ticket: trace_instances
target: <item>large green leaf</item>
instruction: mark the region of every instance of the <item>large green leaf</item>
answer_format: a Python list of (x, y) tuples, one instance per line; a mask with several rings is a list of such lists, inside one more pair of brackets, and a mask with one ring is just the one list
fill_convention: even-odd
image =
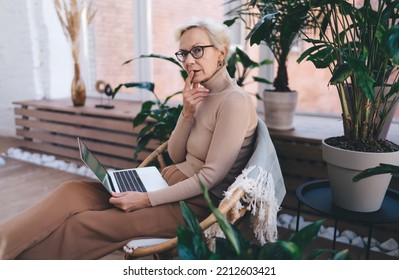
[(307, 255), (306, 259), (309, 260), (315, 260), (319, 258), (323, 255), (328, 254), (334, 254), (335, 252), (335, 251), (327, 249), (316, 249), (311, 252), (311, 253)]
[(260, 77), (258, 77), (254, 76), (253, 79), (255, 81), (260, 83), (271, 84), (272, 84), (272, 82), (264, 78)]
[(139, 88), (148, 90), (152, 92), (154, 92), (155, 85), (151, 82), (139, 82), (135, 83), (124, 83), (117, 86), (114, 90), (112, 94), (112, 98), (116, 97), (115, 96), (123, 86), (127, 88)]
[(236, 69), (237, 58), (235, 54), (233, 53), (229, 58), (227, 62), (227, 63), (226, 67), (230, 77), (234, 78), (235, 77)]
[(196, 234), (201, 236), (202, 234), (202, 230), (197, 219), (192, 211), (184, 201), (181, 201), (180, 204), (181, 210), (182, 208), (182, 214), (185, 221), (187, 225), (188, 229)]
[(298, 247), (295, 243), (287, 241), (279, 241), (277, 242), (271, 243), (267, 243), (261, 247), (261, 249), (258, 255), (257, 259), (264, 260), (289, 260), (300, 259), (301, 255), (300, 249)]
[(386, 97), (387, 100), (392, 96), (396, 94), (399, 94), (399, 82), (398, 82), (394, 84), (390, 87), (390, 88), (388, 93), (387, 93), (385, 97)]
[(319, 231), (321, 227), (324, 222), (324, 220), (320, 220), (318, 221), (313, 223), (305, 227), (301, 230), (292, 234), (289, 240), (290, 241), (296, 244), (301, 251), (308, 247), (318, 235)]
[(351, 68), (349, 64), (345, 63), (336, 67), (331, 78), (329, 82), (332, 85), (336, 85), (343, 82), (353, 73), (353, 69)]
[(337, 252), (336, 250), (328, 249), (315, 249), (305, 258), (308, 260), (315, 260), (321, 258), (321, 256), (328, 254), (332, 255), (329, 257), (334, 260), (346, 260), (350, 259), (349, 251), (347, 249)]
[(353, 74), (357, 77), (357, 81), (359, 86), (362, 90), (367, 99), (374, 103), (375, 94), (374, 87), (376, 81), (369, 75), (368, 70), (369, 70), (365, 64), (361, 59), (353, 57), (347, 57), (347, 61), (350, 66), (353, 70)]
[(144, 101), (146, 102), (142, 103), (141, 110), (134, 118), (133, 121), (133, 126), (136, 127), (141, 124), (145, 122), (148, 116), (153, 105), (155, 105), (155, 102), (150, 100), (148, 101)]
[(340, 251), (334, 254), (332, 258), (332, 260), (347, 260), (351, 259), (349, 254), (349, 250), (345, 249), (345, 250)]
[(156, 54), (151, 54), (147, 55), (141, 55), (138, 57), (126, 61), (122, 64), (124, 65), (128, 64), (133, 61), (137, 59), (146, 58), (156, 58), (164, 60), (169, 61), (175, 64), (180, 68), (183, 68), (179, 62), (175, 58), (162, 55)]
[(386, 32), (384, 37), (383, 39), (385, 43), (387, 50), (387, 51), (392, 59), (392, 61), (395, 65), (399, 65), (399, 25), (394, 25), (393, 27)]
[(276, 15), (278, 15), (278, 11), (274, 13), (267, 14), (263, 16), (262, 16), (249, 33), (246, 37), (245, 39), (250, 41), (250, 45), (256, 44), (258, 45), (263, 41), (267, 41), (272, 33), (273, 24), (275, 23)]
[(126, 88), (139, 88), (149, 90), (150, 92), (154, 92), (155, 84), (151, 82), (135, 82), (131, 83), (127, 83), (123, 84)]
[(233, 25), (238, 18), (239, 20), (239, 17), (234, 17), (234, 18), (227, 20), (226, 19), (223, 23), (227, 26), (229, 27)]
[(206, 244), (202, 238), (202, 236), (197, 234), (186, 228), (179, 226), (178, 233), (178, 255), (180, 259), (189, 260), (194, 260), (209, 259), (211, 253)]
[[(229, 239), (221, 238), (216, 238), (215, 243), (215, 254), (218, 258), (219, 259), (227, 260), (232, 259), (245, 259), (246, 257), (242, 254), (238, 255), (237, 253), (231, 244)], [(244, 243), (248, 244), (250, 243), (243, 239), (242, 238), (241, 243), (242, 247), (244, 247)]]
[(391, 174), (399, 176), (399, 166), (389, 164), (381, 163), (380, 164), (380, 165), (375, 167), (366, 169), (361, 172), (352, 178), (353, 182), (357, 182), (362, 179), (372, 176), (382, 174), (391, 173)]
[(145, 135), (144, 135), (138, 139), (137, 145), (135, 149), (134, 155), (134, 159), (137, 160), (138, 156), (139, 153), (146, 147), (150, 140), (154, 138), (153, 135), (153, 133), (149, 133)]
[(310, 40), (309, 38), (308, 42), (312, 42), (317, 45), (315, 45), (309, 48), (303, 52), (297, 60), (298, 64), (299, 63), (306, 58), (306, 60), (310, 61), (314, 64), (316, 68), (325, 68), (329, 67), (333, 60), (333, 58), (332, 54), (333, 48), (323, 43), (322, 42), (321, 44), (319, 40)]
[(156, 58), (172, 62), (173, 63), (179, 67), (179, 68), (183, 69), (183, 68), (179, 61), (178, 62), (175, 58), (162, 55), (156, 54), (150, 54), (148, 55), (142, 55), (138, 58)]
[(208, 206), (216, 217), (220, 227), (224, 234), (231, 244), (231, 245), (234, 249), (237, 255), (240, 255), (242, 252), (239, 233), (238, 232), (227, 220), (218, 210), (213, 204), (209, 196), (209, 194), (207, 190), (201, 181), (198, 176), (198, 180), (200, 184), (202, 190), (204, 194), (204, 197), (208, 204)]
[(244, 68), (254, 68), (259, 66), (259, 64), (250, 59), (248, 55), (240, 49), (241, 48), (236, 47), (236, 52)]

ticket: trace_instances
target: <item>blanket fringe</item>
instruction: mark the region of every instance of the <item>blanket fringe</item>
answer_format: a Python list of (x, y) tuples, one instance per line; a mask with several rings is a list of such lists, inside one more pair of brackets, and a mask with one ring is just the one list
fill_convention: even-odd
[[(272, 242), (276, 241), (278, 237), (277, 226), (277, 213), (280, 209), (275, 194), (275, 190), (273, 178), (271, 173), (259, 166), (257, 168), (259, 172), (255, 179), (248, 176), (257, 167), (251, 166), (242, 171), (242, 172), (224, 194), (226, 198), (230, 198), (234, 191), (238, 188), (241, 188), (246, 192), (242, 200), (247, 206), (248, 211), (252, 214), (251, 218), (254, 234), (261, 245), (265, 244), (267, 242)], [(209, 242), (210, 248), (214, 245), (212, 241), (215, 237), (225, 237), (217, 222), (204, 232), (205, 236)], [(235, 208), (236, 213), (245, 206), (239, 201)]]

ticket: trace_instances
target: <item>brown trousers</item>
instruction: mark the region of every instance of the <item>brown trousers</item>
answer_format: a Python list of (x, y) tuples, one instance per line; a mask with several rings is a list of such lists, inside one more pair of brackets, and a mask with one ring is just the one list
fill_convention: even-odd
[[(110, 194), (97, 182), (69, 181), (61, 185), (39, 203), (16, 216), (0, 226), (0, 237), (6, 241), (6, 248), (2, 258), (8, 259), (98, 259), (122, 247), (129, 241), (136, 238), (157, 237), (174, 237), (177, 233), (178, 226), (184, 224), (179, 203), (171, 203), (142, 209), (127, 213), (123, 212), (109, 203)], [(210, 212), (202, 195), (186, 200), (186, 201), (200, 221), (210, 214)], [(176, 167), (171, 166), (164, 169), (163, 176), (170, 186), (187, 178)]]

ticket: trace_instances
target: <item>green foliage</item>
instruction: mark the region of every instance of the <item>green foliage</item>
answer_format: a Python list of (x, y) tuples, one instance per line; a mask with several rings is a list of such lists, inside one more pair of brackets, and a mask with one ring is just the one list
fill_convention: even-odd
[[(315, 37), (303, 32), (305, 40), (312, 45), (308, 50), (304, 51), (298, 59), (298, 63), (304, 60), (310, 61), (318, 68), (328, 68), (331, 73), (330, 84), (337, 87), (342, 109), (343, 124), (345, 137), (353, 141), (368, 143), (376, 143), (379, 139), (386, 118), (393, 106), (399, 99), (399, 85), (398, 81), (399, 75), (399, 58), (399, 0), (386, 1), (382, 0), (371, 1), (367, 0), (356, 6), (354, 1), (338, 0), (307, 0), (305, 2), (308, 16), (314, 27)], [(392, 96), (396, 96), (391, 106), (388, 99)], [(383, 93), (388, 86), (389, 94)]]
[(157, 99), (154, 101), (150, 100), (143, 103), (140, 111), (133, 120), (134, 127), (143, 126), (138, 135), (138, 142), (135, 151), (134, 157), (137, 158), (138, 153), (144, 149), (150, 140), (156, 140), (160, 143), (166, 142), (169, 138), (176, 125), (177, 121), (182, 109), (182, 105), (170, 106), (167, 103), (170, 97), (181, 93), (179, 92), (170, 96), (163, 101)]
[(290, 91), (288, 79), (287, 66), (287, 59), (293, 43), (300, 33), (300, 31), (307, 28), (310, 24), (308, 20), (306, 7), (303, 0), (250, 0), (241, 5), (241, 0), (232, 0), (227, 3), (238, 2), (237, 7), (228, 12), (228, 14), (236, 17), (225, 22), (231, 26), (236, 19), (240, 19), (250, 31), (246, 39), (250, 41), (250, 45), (265, 43), (273, 53), (278, 65), (277, 74), (274, 80), (273, 85), (276, 91)]
[[(243, 51), (240, 48), (236, 47), (234, 52), (230, 55), (227, 64), (227, 70), (230, 76), (231, 77), (236, 79), (238, 86), (242, 87), (246, 85), (246, 81), (248, 78), (249, 73), (250, 75), (251, 70), (267, 64), (272, 64), (271, 60), (266, 59), (260, 62), (255, 62)], [(271, 84), (271, 82), (263, 78), (259, 77), (252, 77), (255, 82), (263, 83), (267, 84)], [(257, 99), (261, 99), (257, 93), (256, 95)]]
[[(181, 91), (172, 94), (163, 100), (158, 97), (155, 92), (155, 85), (151, 82), (140, 82), (134, 83), (126, 83), (118, 85), (113, 92), (113, 98), (119, 92), (122, 87), (131, 88), (137, 88), (149, 90), (154, 95), (155, 99), (146, 101), (142, 104), (140, 112), (133, 118), (133, 126), (135, 127), (142, 126), (137, 137), (138, 140), (134, 155), (134, 159), (137, 159), (138, 154), (147, 146), (150, 140), (155, 140), (162, 143), (169, 139), (171, 133), (174, 129), (182, 109), (182, 105), (171, 106), (168, 103), (171, 98), (182, 93)], [(170, 57), (154, 54), (144, 55), (137, 58), (155, 58), (170, 62), (179, 67), (180, 73), (183, 80), (187, 79), (187, 74), (179, 62), (172, 57)], [(125, 62), (124, 65), (133, 62), (134, 58)]]
[(347, 250), (338, 252), (328, 249), (316, 249), (305, 256), (303, 252), (312, 242), (316, 237), (324, 221), (323, 219), (305, 227), (291, 236), (288, 241), (279, 241), (262, 245), (251, 243), (241, 236), (238, 230), (225, 219), (213, 205), (205, 188), (201, 184), (205, 198), (210, 208), (215, 215), (220, 226), (226, 237), (227, 238), (216, 238), (215, 250), (211, 251), (208, 247), (198, 221), (191, 210), (184, 201), (180, 203), (184, 219), (186, 223), (185, 227), (180, 226), (178, 230), (178, 253), (180, 259), (189, 260), (200, 260), (204, 259), (215, 260), (241, 259), (246, 260), (288, 260), (311, 259), (317, 259), (326, 254), (332, 254), (332, 259), (349, 259), (349, 255)]

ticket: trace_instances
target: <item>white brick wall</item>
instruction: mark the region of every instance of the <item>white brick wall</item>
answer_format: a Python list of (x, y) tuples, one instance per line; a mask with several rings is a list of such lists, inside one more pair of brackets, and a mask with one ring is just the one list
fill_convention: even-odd
[(15, 135), (14, 115), (12, 102), (16, 101), (46, 98), (56, 98), (69, 96), (70, 84), (72, 77), (72, 60), (69, 46), (62, 31), (54, 10), (53, 0), (0, 0), (0, 117), (0, 135)]
[(32, 67), (33, 69), (32, 52), (30, 37), (29, 23), (27, 1), (21, 0), (12, 1), (6, 0), (0, 0), (0, 25), (2, 37), (0, 35), (0, 97), (0, 134), (7, 135), (12, 135), (15, 130), (13, 125), (14, 121), (13, 119), (12, 102), (16, 100), (30, 99), (35, 97), (34, 85)]

